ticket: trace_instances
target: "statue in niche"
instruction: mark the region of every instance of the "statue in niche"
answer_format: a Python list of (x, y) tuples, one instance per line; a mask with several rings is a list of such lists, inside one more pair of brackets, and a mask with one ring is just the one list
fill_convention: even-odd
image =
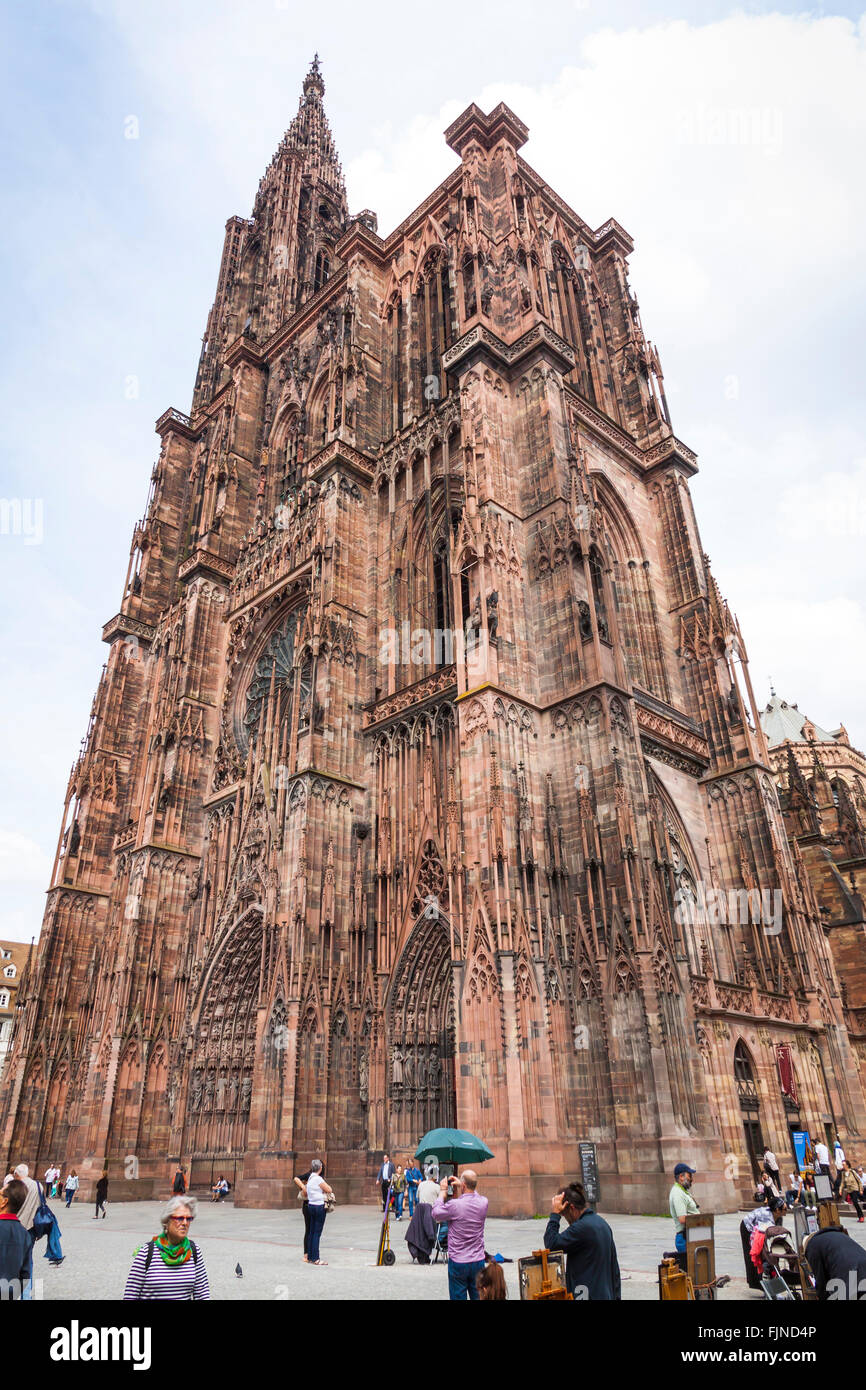
[(406, 1048), (403, 1075), (406, 1086), (413, 1086), (415, 1083), (415, 1061), (412, 1049)]
[(252, 1081), (250, 1077), (245, 1077), (242, 1082), (241, 1095), (241, 1109), (243, 1113), (248, 1113), (250, 1108), (251, 1099)]
[(497, 591), (493, 590), (487, 596), (486, 604), (489, 636), (492, 641), (496, 638), (498, 629), (498, 612), (499, 600)]
[(417, 1058), (417, 1084), (420, 1090), (426, 1086), (427, 1078), (427, 1060), (423, 1049), (419, 1047)]
[(369, 1092), (369, 1082), (368, 1063), (366, 1053), (362, 1052), (359, 1059), (359, 1089), (360, 1099), (363, 1103), (367, 1103)]
[(224, 1074), (221, 1074), (217, 1082), (216, 1091), (216, 1110), (221, 1111), (225, 1111), (225, 1103), (227, 1082)]
[(582, 640), (589, 640), (592, 636), (592, 627), (590, 610), (587, 602), (581, 599), (578, 603), (578, 617), (579, 633)]
[(201, 1076), (200, 1072), (196, 1071), (193, 1076), (191, 1106), (194, 1113), (200, 1110), (202, 1098), (202, 1089)]
[(395, 1048), (393, 1057), (392, 1068), (392, 1077), (394, 1085), (402, 1085), (403, 1081), (403, 1054), (401, 1048)]
[(440, 1071), (441, 1065), (437, 1050), (434, 1048), (429, 1059), (429, 1084), (431, 1092), (438, 1093)]
[(466, 639), (467, 647), (473, 650), (482, 625), (481, 610), (481, 595), (477, 594), (471, 611), (466, 621)]
[(205, 1112), (209, 1112), (213, 1109), (214, 1091), (214, 1080), (212, 1075), (208, 1075), (205, 1083), (204, 1092), (203, 1108)]
[(228, 1110), (235, 1111), (237, 1107), (238, 1091), (238, 1083), (236, 1075), (232, 1075), (229, 1084), (229, 1095)]

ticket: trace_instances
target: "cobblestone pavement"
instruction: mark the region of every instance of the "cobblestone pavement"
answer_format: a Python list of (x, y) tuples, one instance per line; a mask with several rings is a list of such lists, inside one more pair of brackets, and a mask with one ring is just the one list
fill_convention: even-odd
[[(235, 1209), (230, 1203), (216, 1204), (201, 1200), (192, 1235), (202, 1250), (213, 1298), (281, 1300), (311, 1298), (368, 1300), (398, 1296), (405, 1299), (447, 1299), (447, 1277), (444, 1265), (414, 1266), (404, 1239), (409, 1219), (391, 1223), (392, 1244), (398, 1260), (392, 1268), (374, 1266), (381, 1219), (372, 1206), (343, 1206), (327, 1217), (322, 1240), (322, 1256), (329, 1266), (316, 1269), (302, 1262), (303, 1223), (300, 1210)], [(55, 1270), (44, 1257), (45, 1241), (36, 1245), (34, 1274), (42, 1280), (41, 1297), (47, 1300), (79, 1299), (120, 1300), (136, 1246), (158, 1232), (160, 1202), (109, 1203), (107, 1219), (93, 1220), (93, 1207), (76, 1203), (68, 1211), (62, 1201), (52, 1202), (62, 1233), (64, 1263)], [(605, 1215), (613, 1230), (622, 1273), (624, 1300), (657, 1299), (657, 1264), (662, 1252), (672, 1247), (672, 1223), (668, 1217)], [(745, 1283), (737, 1213), (716, 1216), (716, 1270), (734, 1276), (719, 1296), (723, 1299), (760, 1299)], [(488, 1219), (486, 1230), (488, 1250), (516, 1259), (541, 1246), (545, 1220)], [(504, 1266), (510, 1297), (518, 1298), (516, 1263)], [(845, 1220), (846, 1229), (866, 1247), (866, 1227)], [(240, 1262), (243, 1279), (233, 1272)]]

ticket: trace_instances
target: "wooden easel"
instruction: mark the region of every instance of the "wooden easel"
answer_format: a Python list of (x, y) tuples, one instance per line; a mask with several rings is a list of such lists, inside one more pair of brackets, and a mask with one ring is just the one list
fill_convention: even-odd
[(533, 1292), (530, 1296), (531, 1300), (558, 1301), (573, 1301), (573, 1295), (564, 1287), (554, 1282), (551, 1278), (548, 1266), (548, 1251), (545, 1249), (532, 1252), (533, 1257), (541, 1260), (541, 1285), (537, 1292)]

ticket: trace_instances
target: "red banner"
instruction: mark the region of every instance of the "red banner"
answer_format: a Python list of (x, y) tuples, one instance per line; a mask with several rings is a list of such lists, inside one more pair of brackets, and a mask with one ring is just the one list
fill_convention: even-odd
[(797, 1104), (798, 1100), (791, 1047), (787, 1044), (779, 1044), (775, 1048), (781, 1088), (783, 1095), (788, 1097)]

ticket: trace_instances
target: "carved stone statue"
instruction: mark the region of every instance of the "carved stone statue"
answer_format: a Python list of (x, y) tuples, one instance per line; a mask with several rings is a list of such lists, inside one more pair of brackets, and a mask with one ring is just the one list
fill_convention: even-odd
[(241, 1109), (243, 1113), (248, 1113), (250, 1108), (252, 1084), (250, 1076), (243, 1079), (241, 1090)]
[(200, 1111), (202, 1096), (202, 1085), (200, 1072), (196, 1071), (193, 1076), (191, 1106), (194, 1113)]
[(364, 1103), (368, 1103), (369, 1091), (369, 1082), (368, 1063), (366, 1053), (361, 1052), (359, 1060), (359, 1088), (360, 1100)]
[(395, 1048), (393, 1057), (392, 1068), (392, 1078), (395, 1085), (403, 1083), (403, 1054), (400, 1048)]
[(413, 1052), (411, 1048), (406, 1048), (403, 1072), (403, 1078), (406, 1086), (413, 1086), (415, 1083), (415, 1060)]
[(472, 609), (466, 621), (466, 640), (468, 646), (474, 646), (475, 641), (481, 628), (481, 595), (477, 594)]
[(496, 637), (498, 629), (498, 610), (499, 600), (497, 591), (493, 590), (487, 596), (486, 604), (489, 636), (492, 641)]
[(589, 640), (592, 636), (592, 629), (591, 616), (589, 606), (586, 601), (580, 600), (578, 603), (578, 623), (580, 636), (582, 640)]
[(209, 1112), (213, 1109), (214, 1091), (214, 1079), (210, 1074), (205, 1081), (203, 1106), (204, 1112)]

